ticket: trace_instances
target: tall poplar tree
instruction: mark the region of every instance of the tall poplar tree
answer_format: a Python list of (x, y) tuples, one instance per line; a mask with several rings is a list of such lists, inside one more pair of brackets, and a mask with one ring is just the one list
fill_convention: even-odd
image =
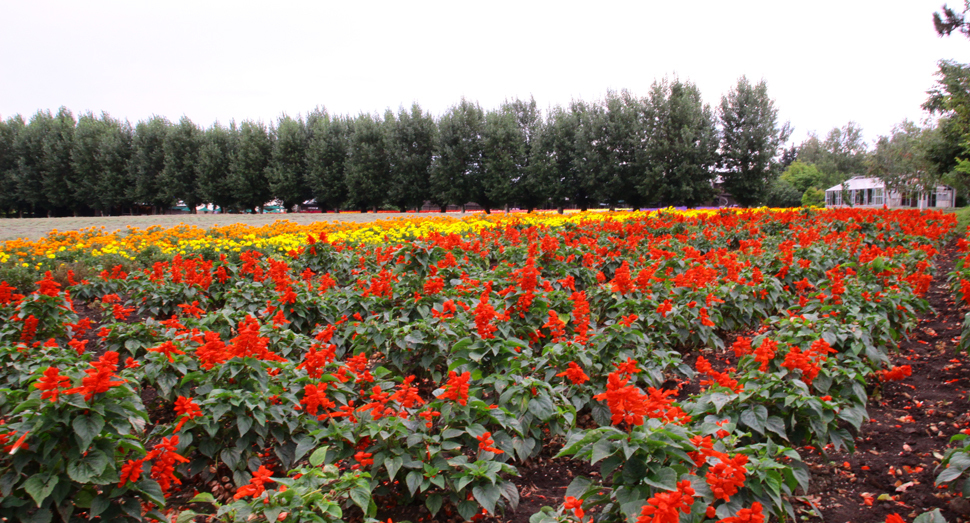
[(238, 207), (242, 209), (251, 209), (262, 213), (265, 205), (272, 197), (267, 173), (271, 152), (271, 143), (266, 127), (263, 123), (246, 120), (240, 125), (238, 143), (230, 164), (229, 186)]
[(129, 166), (131, 173), (131, 177), (134, 181), (132, 198), (135, 203), (152, 206), (152, 212), (163, 211), (175, 202), (163, 193), (160, 178), (165, 165), (164, 141), (168, 131), (169, 123), (164, 117), (154, 116), (147, 121), (143, 121), (136, 124), (132, 144), (131, 160)]
[(76, 199), (72, 190), (75, 180), (71, 157), (76, 122), (72, 113), (66, 107), (61, 107), (53, 117), (48, 119), (47, 126), (42, 138), (43, 150), (41, 176), (41, 183), (48, 205), (48, 217), (53, 213), (61, 213), (69, 210), (76, 214), (87, 206), (83, 200)]
[(192, 214), (197, 213), (197, 207), (202, 201), (198, 186), (198, 179), (197, 166), (199, 159), (199, 150), (202, 144), (202, 135), (198, 127), (187, 117), (183, 116), (176, 125), (169, 127), (163, 142), (164, 159), (164, 166), (160, 178), (162, 191), (167, 200), (182, 200)]
[(388, 202), (403, 212), (408, 209), (419, 209), (428, 197), (431, 169), (438, 137), (436, 124), (432, 116), (415, 103), (409, 111), (401, 108), (396, 119), (386, 122), (388, 134), (388, 148), (390, 156), (390, 177), (388, 189)]
[(665, 80), (652, 84), (650, 93), (643, 106), (643, 116), (646, 140), (640, 162), (644, 167), (644, 173), (637, 188), (644, 201), (650, 204), (695, 206), (708, 201), (715, 195), (712, 182), (718, 159), (717, 152), (719, 139), (713, 111), (710, 106), (703, 103), (699, 89), (690, 82), (682, 82), (678, 79), (671, 81)]
[(312, 191), (307, 182), (307, 152), (308, 138), (306, 126), (302, 119), (295, 119), (283, 115), (273, 133), (273, 144), (270, 165), (268, 173), (271, 190), (274, 196), (283, 201), (283, 205), (288, 210), (312, 197)]
[(495, 203), (487, 197), (481, 177), (482, 145), (484, 126), (484, 114), (480, 106), (463, 98), (459, 104), (451, 107), (439, 121), (439, 155), (432, 171), (431, 184), (432, 197), (439, 202), (464, 206), (470, 200), (489, 210)]
[(314, 198), (323, 210), (339, 210), (347, 203), (346, 167), (349, 150), (349, 141), (352, 127), (348, 118), (340, 116), (331, 116), (324, 109), (311, 113), (309, 120), (310, 136), (307, 151), (307, 179)]
[(203, 201), (214, 205), (223, 213), (235, 208), (235, 202), (229, 180), (232, 159), (235, 155), (236, 146), (238, 139), (238, 130), (233, 122), (228, 129), (216, 123), (204, 132), (197, 165), (197, 171), (200, 194)]
[(779, 149), (790, 135), (789, 124), (779, 125), (774, 101), (768, 97), (766, 82), (762, 81), (753, 86), (743, 75), (735, 87), (722, 97), (720, 108), (720, 119), (722, 127), (721, 152), (724, 171), (722, 175), (724, 188), (744, 207), (761, 203), (769, 186), (776, 176), (775, 167)]
[(386, 132), (380, 119), (369, 114), (362, 114), (354, 120), (349, 141), (349, 152), (346, 165), (346, 180), (349, 204), (363, 212), (369, 209), (376, 211), (382, 206), (387, 195), (390, 172), (390, 158), (388, 150)]

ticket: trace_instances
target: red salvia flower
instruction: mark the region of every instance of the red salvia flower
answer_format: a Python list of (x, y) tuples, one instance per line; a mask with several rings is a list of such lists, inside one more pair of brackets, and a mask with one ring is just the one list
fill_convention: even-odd
[(565, 336), (565, 322), (559, 318), (558, 314), (555, 310), (550, 310), (548, 320), (542, 327), (549, 329), (554, 344), (562, 340)]
[(60, 289), (61, 285), (53, 280), (52, 277), (51, 271), (46, 271), (43, 279), (39, 281), (35, 282), (39, 287), (37, 294), (53, 297), (56, 297), (60, 295)]
[(241, 499), (248, 496), (257, 497), (261, 496), (265, 491), (265, 484), (276, 482), (271, 479), (272, 471), (261, 464), (259, 468), (252, 476), (250, 483), (239, 488), (234, 496), (234, 499)]
[(173, 355), (182, 355), (186, 353), (175, 346), (173, 342), (169, 341), (164, 341), (160, 346), (148, 349), (148, 352), (155, 352), (164, 354), (170, 363), (175, 361)]
[(568, 496), (565, 498), (564, 509), (567, 510), (572, 510), (575, 517), (581, 520), (584, 516), (585, 512), (581, 507), (583, 501), (572, 496)]
[(448, 381), (444, 387), (444, 391), (439, 397), (443, 399), (449, 399), (457, 401), (462, 406), (466, 406), (469, 393), (469, 387), (470, 373), (466, 371), (459, 376), (455, 371), (450, 371)]
[(23, 327), (21, 333), (21, 341), (24, 343), (30, 343), (35, 337), (39, 321), (33, 314), (32, 314), (23, 320)]
[(634, 283), (631, 279), (630, 269), (627, 261), (623, 261), (620, 267), (616, 269), (613, 280), (611, 284), (612, 291), (621, 294), (626, 294), (631, 292), (636, 288)]
[(111, 388), (124, 384), (125, 380), (119, 381), (112, 381), (116, 371), (118, 362), (118, 352), (108, 351), (100, 357), (98, 361), (90, 363), (93, 368), (84, 371), (89, 375), (82, 380), (82, 386), (64, 391), (64, 394), (71, 394), (80, 393), (84, 395), (85, 401), (90, 401), (95, 394), (107, 392)]
[[(762, 505), (758, 502), (754, 502), (750, 508), (746, 508), (739, 510), (735, 516), (722, 519), (719, 523), (764, 523), (765, 519), (766, 519), (762, 512)], [(894, 522), (890, 522), (887, 517), (887, 523), (896, 523)], [(899, 523), (903, 523), (901, 519)]]
[(689, 481), (685, 480), (678, 483), (675, 491), (657, 493), (653, 497), (649, 498), (641, 510), (641, 515), (637, 518), (637, 523), (678, 523), (680, 519), (680, 512), (688, 515), (691, 511), (690, 507), (694, 501), (693, 496), (695, 492)]
[(490, 452), (497, 454), (501, 454), (504, 452), (502, 450), (493, 447), (494, 442), (491, 438), (491, 432), (485, 432), (481, 435), (476, 438), (479, 442), (479, 451)]
[(177, 415), (182, 417), (181, 418), (176, 426), (174, 431), (179, 432), (188, 420), (204, 416), (203, 415), (200, 408), (193, 399), (182, 396), (179, 396), (175, 403), (174, 409)]
[(59, 375), (59, 369), (55, 367), (48, 367), (44, 372), (42, 378), (33, 386), (37, 389), (43, 391), (41, 395), (41, 399), (50, 399), (51, 402), (56, 402), (61, 390), (70, 388), (70, 379), (66, 376)]
[(581, 385), (590, 379), (579, 366), (576, 362), (569, 362), (567, 370), (563, 371), (555, 376), (560, 377), (565, 377), (571, 381), (575, 385)]

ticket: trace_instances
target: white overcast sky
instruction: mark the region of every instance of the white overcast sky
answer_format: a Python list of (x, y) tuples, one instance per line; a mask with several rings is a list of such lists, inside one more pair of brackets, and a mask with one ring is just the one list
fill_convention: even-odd
[(822, 134), (853, 119), (861, 125), (869, 142), (905, 118), (920, 120), (926, 90), (932, 86), (939, 58), (970, 62), (970, 41), (961, 35), (940, 39), (934, 32), (931, 17), (943, 0), (875, 1), (608, 1), (586, 2), (550, 1), (339, 2), (91, 1), (0, 0), (0, 117), (68, 106), (74, 113), (103, 112), (134, 122), (159, 114), (174, 121), (185, 115), (202, 126), (254, 118), (269, 123), (284, 113), (295, 116), (323, 105), (332, 113), (380, 112), (417, 102), (438, 116), (463, 96), (491, 109), (510, 97), (535, 98), (541, 108), (568, 104), (571, 99), (598, 100), (610, 89), (626, 89), (643, 97), (654, 80), (673, 75), (696, 83), (707, 101), (715, 106), (741, 75), (765, 81), (782, 119), (792, 123), (798, 143), (812, 130)]

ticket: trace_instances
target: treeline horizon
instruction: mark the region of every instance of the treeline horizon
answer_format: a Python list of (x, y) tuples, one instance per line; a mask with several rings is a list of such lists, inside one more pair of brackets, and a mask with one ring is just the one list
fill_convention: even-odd
[(791, 132), (788, 123), (781, 125), (764, 81), (753, 84), (742, 76), (715, 109), (703, 102), (698, 88), (689, 81), (663, 79), (654, 83), (646, 96), (638, 97), (625, 90), (608, 92), (601, 101), (576, 101), (541, 112), (533, 100), (508, 100), (498, 108), (486, 110), (464, 98), (436, 119), (417, 104), (382, 114), (331, 115), (322, 107), (295, 118), (284, 115), (270, 125), (250, 120), (202, 128), (184, 116), (176, 123), (159, 116), (134, 123), (88, 112), (77, 118), (64, 106), (55, 114), (41, 109), (28, 120), (18, 114), (0, 122), (0, 215), (50, 216), (116, 214), (148, 209), (164, 212), (181, 200), (193, 213), (200, 204), (211, 204), (229, 212), (259, 210), (268, 202), (279, 199), (287, 209), (314, 198), (322, 210), (420, 209), (427, 201), (442, 209), (474, 202), (488, 212), (508, 206), (526, 209), (668, 206), (695, 206), (712, 202), (720, 190), (730, 193), (741, 206), (764, 204), (783, 167), (792, 162), (795, 152), (782, 149)]

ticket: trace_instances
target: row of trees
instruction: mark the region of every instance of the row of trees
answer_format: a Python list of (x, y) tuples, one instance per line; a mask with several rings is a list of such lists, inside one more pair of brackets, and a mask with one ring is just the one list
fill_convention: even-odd
[(611, 92), (600, 102), (575, 101), (542, 114), (534, 101), (512, 100), (491, 111), (464, 99), (436, 119), (417, 105), (382, 115), (339, 116), (318, 108), (303, 118), (282, 117), (270, 127), (253, 121), (201, 128), (185, 117), (174, 124), (159, 116), (132, 125), (106, 115), (83, 114), (76, 120), (70, 111), (38, 112), (27, 122), (18, 115), (0, 123), (0, 209), (4, 213), (61, 215), (118, 213), (139, 206), (167, 209), (180, 200), (191, 209), (208, 202), (227, 210), (257, 209), (276, 198), (287, 207), (315, 198), (324, 209), (416, 209), (428, 201), (441, 208), (473, 202), (488, 210), (509, 206), (533, 208), (669, 205), (697, 206), (716, 197), (715, 176), (742, 205), (760, 204), (779, 171), (778, 152), (790, 133), (787, 124), (781, 126), (764, 82), (753, 84), (742, 77), (716, 109), (704, 103), (696, 85), (675, 79), (655, 82), (646, 97), (636, 97), (627, 91)]

